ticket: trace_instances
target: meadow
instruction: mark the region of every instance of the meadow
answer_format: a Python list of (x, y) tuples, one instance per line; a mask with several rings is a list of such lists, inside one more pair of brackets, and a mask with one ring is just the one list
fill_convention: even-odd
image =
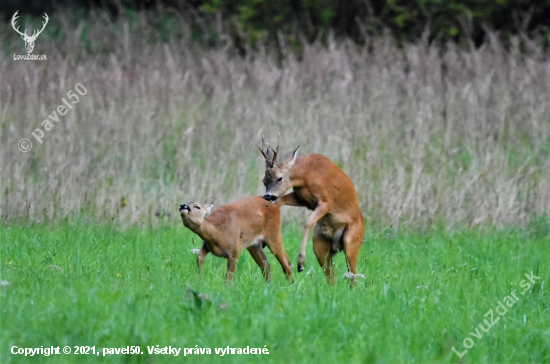
[[(537, 42), (518, 35), (505, 43), (491, 32), (482, 47), (429, 43), (424, 39), (400, 46), (389, 36), (367, 39), (364, 45), (329, 37), (326, 43), (303, 44), (302, 53), (260, 45), (242, 55), (230, 44), (216, 48), (196, 43), (186, 20), (167, 12), (162, 23), (147, 13), (127, 12), (115, 21), (100, 12), (83, 17), (59, 10), (36, 42), (35, 54), (47, 54), (48, 61), (14, 61), (12, 55), (24, 53), (23, 42), (8, 24), (0, 24), (0, 271), (0, 363), (194, 362), (383, 363), (550, 363), (550, 264), (550, 65), (547, 52)], [(272, 282), (267, 285), (247, 251), (241, 256), (233, 285), (224, 284), (225, 260), (208, 255), (202, 278), (197, 275), (192, 233), (183, 228), (176, 206), (192, 200), (220, 205), (245, 196), (263, 194), (264, 161), (258, 149), (263, 133), (272, 145), (281, 132), (281, 155), (300, 145), (300, 153), (324, 153), (348, 174), (356, 187), (367, 230), (358, 269), (364, 276), (352, 290), (342, 276), (346, 271), (343, 253), (336, 256), (337, 284), (329, 286), (308, 245), (306, 270), (289, 283), (271, 254)], [(94, 346), (98, 349), (139, 345), (144, 354), (97, 357), (72, 355), (26, 357), (9, 352), (12, 347)], [(307, 210), (284, 207), (283, 239), (291, 260), (295, 265)], [(79, 82), (88, 90), (48, 132), (43, 124)], [(147, 346), (212, 349), (212, 354), (180, 358), (148, 354)], [(215, 355), (214, 348), (267, 346), (270, 355)], [(498, 302), (508, 302), (515, 288), (519, 299), (501, 317), (496, 313)], [(491, 308), (500, 319), (487, 333), (479, 328)], [(21, 138), (29, 138), (33, 148), (23, 153), (18, 147)], [(474, 344), (461, 358), (452, 351), (464, 352), (467, 337)], [(43, 132), (42, 144), (33, 135), (39, 127)], [(530, 272), (538, 278), (526, 289)]]
[[(225, 260), (211, 256), (207, 258), (202, 279), (197, 275), (192, 233), (181, 227), (164, 224), (151, 229), (61, 223), (50, 226), (2, 226), (0, 238), (11, 243), (2, 245), (0, 276), (11, 284), (0, 289), (2, 326), (2, 363), (61, 363), (134, 362), (143, 363), (200, 362), (376, 363), (492, 363), (544, 363), (550, 361), (549, 269), (548, 223), (534, 220), (529, 230), (499, 230), (480, 233), (469, 230), (431, 230), (423, 234), (390, 231), (378, 232), (368, 230), (358, 270), (365, 275), (352, 290), (341, 277), (346, 270), (343, 254), (337, 255), (336, 264), (339, 279), (336, 285), (330, 286), (309, 248), (306, 271), (296, 275), (294, 283), (288, 283), (274, 257), (268, 254), (272, 267), (272, 283), (267, 285), (247, 251), (240, 257), (234, 284), (223, 284), (226, 267)], [(62, 346), (94, 346), (98, 349), (139, 345), (144, 355), (114, 355), (103, 357), (68, 355), (27, 357), (11, 355), (8, 351), (14, 344), (19, 347)], [(486, 318), (485, 314), (514, 290), (519, 299), (490, 330), (477, 339), (469, 334)], [(212, 354), (181, 357), (148, 354), (147, 347), (156, 345), (183, 348), (211, 348)], [(299, 250), (301, 227), (290, 225), (284, 229), (284, 240), (293, 262)], [(215, 355), (214, 347), (265, 347), (270, 355)], [(451, 348), (464, 352), (463, 339), (471, 337), (475, 344), (460, 360)], [(526, 290), (520, 284), (531, 271), (538, 279)]]

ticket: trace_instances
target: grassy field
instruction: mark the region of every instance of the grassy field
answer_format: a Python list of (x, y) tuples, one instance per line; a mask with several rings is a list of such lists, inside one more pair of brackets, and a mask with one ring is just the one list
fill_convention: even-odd
[[(541, 217), (523, 230), (431, 230), (424, 234), (400, 231), (367, 232), (358, 270), (366, 276), (353, 290), (341, 277), (335, 286), (329, 286), (310, 249), (305, 273), (297, 274), (294, 284), (288, 283), (273, 256), (268, 254), (272, 267), (272, 284), (266, 285), (259, 270), (246, 251), (240, 258), (234, 283), (228, 286), (223, 283), (226, 260), (208, 256), (202, 280), (197, 276), (190, 231), (165, 223), (153, 228), (132, 227), (124, 230), (115, 227), (62, 222), (49, 226), (1, 226), (0, 240), (12, 244), (2, 244), (0, 278), (10, 284), (0, 288), (2, 323), (0, 357), (2, 363), (142, 362), (147, 363), (181, 362), (364, 363), (481, 363), (546, 363), (550, 361), (550, 297), (548, 283), (550, 279), (548, 221)], [(139, 345), (144, 355), (112, 355), (104, 357), (69, 355), (26, 357), (9, 354), (13, 345), (20, 347), (61, 346), (94, 346), (98, 349)], [(514, 288), (519, 299), (488, 332), (478, 339), (469, 335), (483, 320), (486, 312), (497, 307)], [(148, 355), (147, 346), (184, 348), (211, 348), (213, 354), (176, 358), (165, 355)], [(215, 355), (214, 347), (265, 347), (270, 355)], [(284, 228), (285, 245), (294, 262), (299, 249), (301, 228), (291, 225)], [(460, 359), (451, 348), (464, 352), (463, 340), (469, 336), (475, 345)], [(539, 278), (526, 291), (520, 284), (531, 271)], [(344, 257), (340, 253), (336, 262), (339, 278), (345, 271)]]

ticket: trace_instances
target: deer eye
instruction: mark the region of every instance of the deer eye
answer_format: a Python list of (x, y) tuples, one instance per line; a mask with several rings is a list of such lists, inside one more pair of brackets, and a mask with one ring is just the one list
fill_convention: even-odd
[(278, 177), (277, 183), (278, 183), (282, 182), (283, 178), (284, 177), (280, 177), (279, 179)]
[(197, 206), (194, 206), (194, 208), (199, 209), (201, 209)]

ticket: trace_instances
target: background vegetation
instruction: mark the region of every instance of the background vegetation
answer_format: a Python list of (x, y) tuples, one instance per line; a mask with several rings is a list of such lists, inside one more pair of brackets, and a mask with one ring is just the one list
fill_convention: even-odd
[[(177, 214), (178, 202), (216, 198), (217, 205), (251, 194), (262, 194), (263, 160), (257, 148), (263, 133), (272, 144), (281, 132), (283, 153), (301, 145), (300, 154), (320, 152), (332, 159), (350, 176), (356, 187), (368, 223), (396, 228), (403, 223), (426, 227), (439, 222), (446, 226), (513, 223), (523, 225), (534, 215), (550, 214), (550, 102), (550, 62), (541, 44), (519, 36), (512, 38), (508, 48), (491, 32), (482, 47), (461, 47), (449, 42), (443, 47), (422, 40), (399, 47), (391, 36), (371, 39), (365, 46), (330, 38), (327, 46), (305, 43), (299, 57), (289, 50), (280, 61), (266, 46), (241, 57), (234, 47), (208, 49), (193, 41), (191, 25), (181, 18), (166, 33), (155, 26), (152, 13), (131, 11), (114, 22), (99, 12), (84, 21), (69, 13), (57, 13), (37, 42), (35, 53), (48, 55), (48, 62), (13, 61), (13, 53), (24, 53), (23, 42), (7, 23), (2, 26), (0, 45), (5, 55), (0, 62), (0, 154), (0, 215), (12, 219), (52, 220), (85, 214), (100, 221), (114, 219), (123, 223), (145, 222), (155, 224), (159, 215)], [(77, 82), (86, 86), (88, 92), (39, 144), (30, 134), (54, 111)], [(30, 153), (20, 153), (16, 143), (25, 136), (35, 143)], [(288, 208), (290, 219), (302, 218), (304, 210)]]
[[(302, 49), (301, 38), (310, 42), (320, 38), (326, 42), (329, 32), (363, 43), (370, 37), (387, 31), (400, 41), (415, 41), (422, 36), (435, 40), (451, 40), (465, 43), (473, 41), (479, 46), (491, 31), (500, 33), (504, 39), (522, 32), (539, 38), (548, 46), (550, 19), (550, 0), (485, 0), (481, 1), (463, 0), (442, 1), (438, 0), (416, 0), (412, 1), (394, 0), (371, 1), (365, 0), (314, 1), (310, 0), (232, 0), (228, 1), (212, 0), (70, 0), (40, 1), (6, 0), (0, 6), (0, 12), (4, 12), (6, 18), (19, 9), (38, 15), (46, 11), (53, 11), (70, 7), (84, 12), (103, 11), (116, 18), (123, 14), (125, 9), (162, 11), (167, 9), (173, 16), (183, 18), (192, 26), (194, 39), (212, 45), (230, 41), (236, 44), (244, 51), (248, 46), (267, 41), (273, 44), (289, 43), (294, 49)], [(172, 23), (164, 15), (158, 22)]]

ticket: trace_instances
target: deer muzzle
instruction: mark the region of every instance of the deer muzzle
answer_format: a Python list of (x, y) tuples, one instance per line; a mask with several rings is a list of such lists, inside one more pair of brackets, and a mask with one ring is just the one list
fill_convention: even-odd
[(276, 200), (277, 200), (278, 196), (273, 195), (269, 194), (267, 194), (263, 196), (264, 199), (268, 201), (273, 202)]

